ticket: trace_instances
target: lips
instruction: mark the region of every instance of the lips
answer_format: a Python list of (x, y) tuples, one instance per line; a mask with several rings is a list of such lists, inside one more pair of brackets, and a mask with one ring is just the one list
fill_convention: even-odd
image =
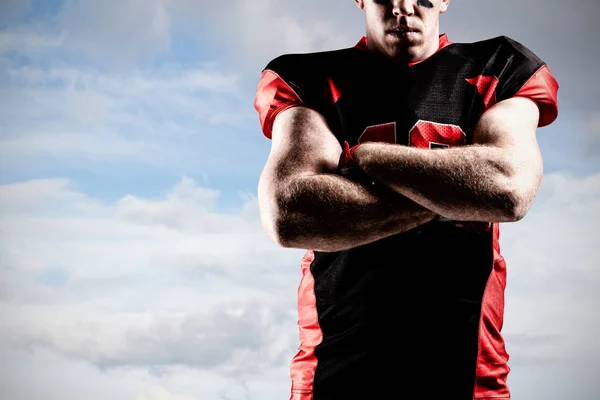
[(401, 33), (416, 32), (417, 30), (413, 28), (407, 27), (397, 27), (390, 30), (391, 33)]

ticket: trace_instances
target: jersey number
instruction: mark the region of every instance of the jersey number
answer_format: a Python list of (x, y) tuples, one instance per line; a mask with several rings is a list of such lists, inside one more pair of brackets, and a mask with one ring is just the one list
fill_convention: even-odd
[[(466, 135), (459, 126), (450, 124), (445, 124), (429, 121), (420, 120), (409, 130), (408, 144), (413, 147), (434, 149), (435, 148), (445, 148), (453, 146), (460, 146), (466, 144)], [(359, 137), (358, 143), (371, 142), (384, 142), (394, 144), (396, 143), (396, 123), (392, 122), (383, 124), (368, 126)]]

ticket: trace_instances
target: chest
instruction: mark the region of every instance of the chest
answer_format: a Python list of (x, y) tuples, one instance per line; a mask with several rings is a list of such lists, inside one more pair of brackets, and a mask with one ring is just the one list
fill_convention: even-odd
[(349, 73), (338, 78), (332, 77), (329, 82), (328, 88), (333, 99), (331, 108), (326, 116), (330, 126), (340, 141), (346, 140), (351, 144), (361, 143), (367, 141), (378, 141), (426, 148), (447, 147), (470, 144), (475, 127), (481, 115), (486, 109), (486, 94), (494, 90), (494, 82), (486, 80), (484, 68), (461, 60), (449, 58), (419, 64), (413, 67), (397, 68), (363, 65), (360, 73)]

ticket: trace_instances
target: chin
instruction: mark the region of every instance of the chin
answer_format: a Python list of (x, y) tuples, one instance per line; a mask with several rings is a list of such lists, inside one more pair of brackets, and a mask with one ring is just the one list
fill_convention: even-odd
[(413, 42), (405, 41), (396, 42), (388, 43), (387, 48), (387, 52), (391, 55), (400, 56), (410, 54), (412, 49), (417, 45)]
[(414, 47), (422, 45), (422, 41), (420, 37), (415, 35), (412, 37), (395, 37), (393, 36), (386, 41), (389, 47), (404, 48)]

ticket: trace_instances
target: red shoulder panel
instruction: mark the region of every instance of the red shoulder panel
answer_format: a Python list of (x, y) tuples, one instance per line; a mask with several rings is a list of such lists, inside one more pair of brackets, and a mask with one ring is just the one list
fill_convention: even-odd
[(552, 123), (556, 119), (558, 115), (557, 92), (559, 87), (558, 83), (545, 64), (531, 77), (515, 95), (516, 96), (529, 98), (536, 102), (540, 111), (540, 117), (538, 125), (540, 127), (546, 126)]
[(264, 70), (258, 85), (254, 102), (254, 106), (259, 115), (261, 127), (265, 136), (270, 139), (272, 134), (273, 121), (277, 114), (293, 106), (303, 105), (303, 103), (294, 90), (277, 74), (270, 70)]

